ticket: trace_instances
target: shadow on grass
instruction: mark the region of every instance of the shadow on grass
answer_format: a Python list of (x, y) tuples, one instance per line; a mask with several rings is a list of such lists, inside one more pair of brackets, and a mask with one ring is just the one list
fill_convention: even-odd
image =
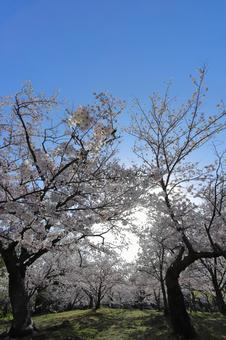
[(171, 335), (171, 331), (163, 315), (154, 313), (142, 311), (126, 311), (120, 310), (113, 313), (108, 313), (99, 311), (96, 313), (91, 313), (84, 318), (84, 317), (80, 319), (80, 326), (85, 339), (89, 339), (88, 334), (88, 330), (90, 330), (90, 336), (91, 334), (91, 330), (93, 330), (93, 339), (120, 339), (118, 340), (125, 339), (131, 340), (134, 339), (150, 340), (161, 339), (176, 339)]
[(32, 338), (32, 339), (37, 340), (42, 340), (46, 339), (51, 340), (56, 339), (63, 340), (82, 340), (81, 338), (77, 336), (74, 332), (74, 330), (70, 322), (68, 321), (63, 321), (61, 324), (55, 325), (46, 329), (41, 330), (35, 334)]
[[(97, 311), (75, 311), (44, 315), (35, 317), (34, 319), (39, 331), (31, 338), (35, 340), (175, 340), (168, 323), (162, 313), (151, 310), (143, 310), (145, 311), (134, 310), (110, 309), (104, 308)], [(199, 340), (226, 340), (226, 318), (219, 314), (199, 313), (192, 313), (192, 320), (199, 335)], [(5, 327), (10, 324), (8, 320), (1, 320), (1, 325)]]
[(134, 331), (131, 335), (131, 339), (153, 340), (157, 339), (161, 340), (168, 339), (172, 340), (176, 338), (171, 335), (172, 332), (165, 317), (162, 315), (157, 315), (153, 316), (147, 315), (147, 316), (133, 319), (133, 322), (135, 326), (135, 330), (137, 327), (139, 330), (138, 324), (139, 322), (143, 330), (143, 332), (139, 331), (140, 332)]
[(195, 327), (197, 332), (199, 335), (199, 339), (204, 340), (221, 340), (226, 339), (226, 317), (218, 313), (211, 314), (207, 313), (194, 313), (192, 316), (192, 321)]

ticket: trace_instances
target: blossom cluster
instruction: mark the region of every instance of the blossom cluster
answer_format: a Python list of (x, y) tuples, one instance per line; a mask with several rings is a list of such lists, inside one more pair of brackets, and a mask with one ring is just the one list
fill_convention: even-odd
[(77, 125), (82, 130), (86, 130), (91, 126), (92, 122), (92, 117), (91, 117), (88, 109), (84, 106), (79, 106), (77, 110), (73, 112), (70, 118), (69, 119), (69, 125), (71, 126), (75, 126)]

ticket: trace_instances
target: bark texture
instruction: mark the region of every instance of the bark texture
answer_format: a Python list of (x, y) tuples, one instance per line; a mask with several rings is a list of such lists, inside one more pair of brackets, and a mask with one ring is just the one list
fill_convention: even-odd
[(216, 304), (218, 309), (221, 314), (226, 315), (226, 306), (222, 292), (222, 291), (219, 286), (218, 281), (213, 278), (212, 277), (213, 285), (215, 293)]
[(164, 315), (167, 316), (169, 311), (168, 307), (167, 296), (165, 288), (165, 281), (162, 275), (161, 276), (160, 278), (161, 288), (163, 299), (164, 311)]
[(25, 266), (17, 259), (15, 248), (14, 248), (1, 252), (9, 275), (9, 296), (12, 308), (13, 319), (10, 331), (9, 332), (10, 337), (20, 337), (28, 334), (32, 334), (34, 329), (31, 317), (30, 307), (29, 302), (29, 298), (26, 290), (25, 283), (26, 266)]
[(181, 336), (185, 339), (194, 339), (196, 335), (195, 331), (191, 323), (190, 318), (187, 312), (184, 299), (179, 283), (179, 276), (176, 270), (171, 266), (167, 271), (166, 276), (166, 280), (168, 299), (168, 305), (171, 323), (175, 333)]

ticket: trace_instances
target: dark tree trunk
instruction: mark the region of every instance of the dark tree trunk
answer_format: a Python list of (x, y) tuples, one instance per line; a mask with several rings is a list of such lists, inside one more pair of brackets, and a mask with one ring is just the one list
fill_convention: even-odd
[(10, 336), (19, 336), (32, 333), (33, 331), (33, 327), (30, 312), (29, 299), (25, 287), (25, 278), (23, 274), (22, 276), (19, 270), (13, 273), (9, 273), (9, 295), (12, 307), (13, 319), (12, 326), (10, 330)]
[(219, 311), (221, 313), (224, 315), (226, 315), (226, 307), (223, 296), (222, 292), (217, 281), (217, 280), (212, 279), (214, 280), (211, 281), (213, 281), (213, 285), (215, 292), (216, 304)]
[(33, 326), (31, 318), (28, 293), (27, 295), (25, 284), (25, 279), (26, 267), (19, 262), (14, 249), (10, 250), (8, 249), (2, 253), (2, 254), (9, 276), (9, 296), (12, 308), (13, 319), (11, 327), (9, 334), (12, 337), (18, 337), (29, 334), (33, 334)]
[(195, 336), (195, 331), (191, 323), (188, 313), (187, 314), (184, 298), (178, 281), (179, 277), (178, 273), (176, 272), (172, 266), (167, 270), (166, 277), (166, 281), (168, 298), (169, 312), (172, 325), (175, 333), (181, 336), (185, 339), (193, 339)]
[(96, 302), (95, 306), (95, 310), (99, 309), (100, 307), (100, 301), (99, 298)]
[(158, 309), (160, 311), (161, 310), (160, 301), (160, 292), (157, 294), (154, 288), (154, 295), (155, 299), (156, 309)]
[(99, 309), (100, 308), (101, 300), (101, 287), (100, 285), (97, 296), (95, 300), (95, 310)]
[(190, 318), (187, 312), (184, 297), (182, 293), (181, 288), (179, 282), (179, 277), (182, 272), (193, 263), (202, 256), (209, 256), (209, 253), (195, 253), (189, 246), (189, 254), (183, 257), (184, 251), (186, 250), (182, 246), (176, 258), (167, 270), (166, 275), (166, 283), (168, 299), (169, 314), (172, 326), (175, 332), (180, 338), (185, 339), (194, 339), (196, 336), (195, 330), (192, 325)]
[(93, 296), (91, 295), (89, 295), (89, 303), (88, 307), (89, 309), (93, 309), (93, 304), (94, 306), (93, 300)]
[(206, 312), (212, 312), (212, 304), (209, 299), (209, 294), (208, 293), (204, 293), (204, 294), (206, 298), (206, 303), (204, 307), (204, 308)]

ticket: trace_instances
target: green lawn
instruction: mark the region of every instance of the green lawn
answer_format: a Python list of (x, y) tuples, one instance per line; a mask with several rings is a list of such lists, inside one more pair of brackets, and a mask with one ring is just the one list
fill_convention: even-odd
[[(125, 340), (140, 339), (144, 340), (167, 339), (175, 339), (162, 313), (154, 311), (148, 311), (113, 309), (103, 308), (96, 312), (82, 310), (48, 314), (34, 317), (35, 324), (40, 331), (31, 339), (42, 340), (46, 339), (49, 340), (91, 340), (95, 339), (100, 340)], [(226, 318), (217, 313), (213, 314), (203, 313), (196, 313), (192, 315), (193, 322), (200, 336), (199, 340), (226, 340)], [(0, 330), (5, 330), (9, 322), (6, 320), (0, 320)]]

